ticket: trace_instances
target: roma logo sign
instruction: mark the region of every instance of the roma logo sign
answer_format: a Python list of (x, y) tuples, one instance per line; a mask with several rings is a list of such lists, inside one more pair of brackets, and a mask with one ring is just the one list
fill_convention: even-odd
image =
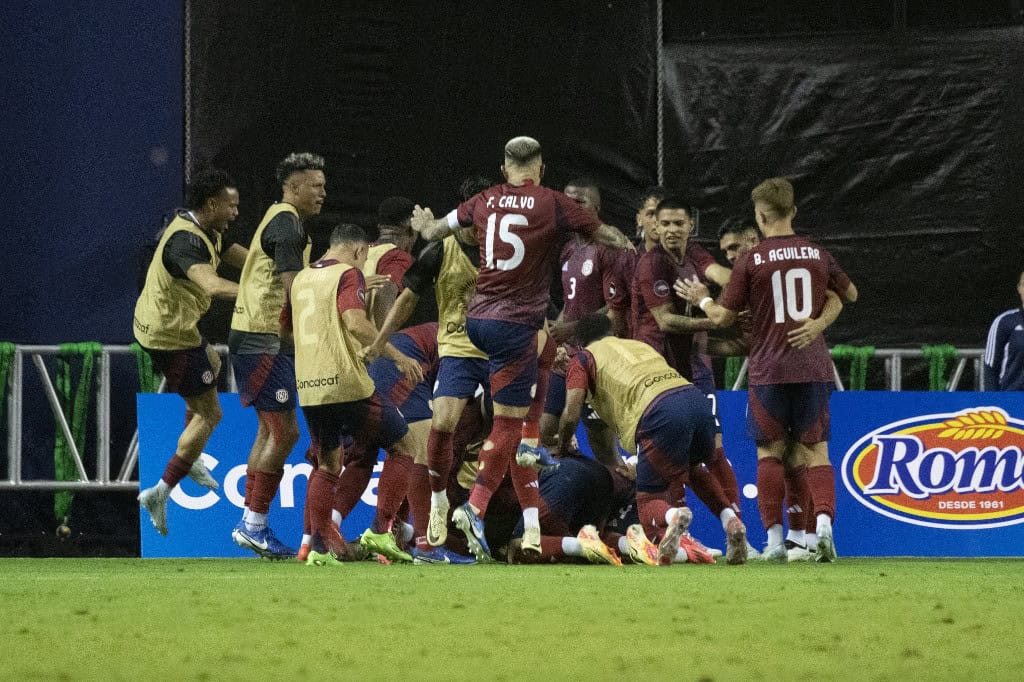
[(845, 454), (842, 465), (843, 482), (854, 497), (862, 504), (880, 514), (908, 523), (938, 528), (959, 529), (991, 528), (1024, 522), (1024, 421), (1012, 418), (999, 407), (976, 407), (953, 414), (925, 415), (888, 424), (864, 436)]

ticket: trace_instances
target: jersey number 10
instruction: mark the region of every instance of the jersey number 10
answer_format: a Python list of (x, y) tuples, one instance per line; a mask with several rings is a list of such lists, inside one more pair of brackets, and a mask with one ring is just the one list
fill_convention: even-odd
[[(485, 258), (485, 267), (506, 271), (513, 270), (523, 262), (525, 251), (525, 245), (522, 239), (510, 230), (513, 225), (528, 226), (528, 222), (526, 216), (519, 214), (505, 214), (498, 223), (496, 213), (492, 213), (488, 218), (486, 233)], [(495, 259), (494, 251), (496, 232), (498, 240), (513, 247), (513, 254), (509, 259)]]
[(783, 286), (783, 271), (776, 271), (771, 275), (771, 280), (774, 308), (774, 322), (779, 323), (785, 323), (787, 312), (790, 319), (797, 321), (809, 319), (812, 309), (811, 274), (806, 268), (796, 268), (785, 272), (785, 286)]

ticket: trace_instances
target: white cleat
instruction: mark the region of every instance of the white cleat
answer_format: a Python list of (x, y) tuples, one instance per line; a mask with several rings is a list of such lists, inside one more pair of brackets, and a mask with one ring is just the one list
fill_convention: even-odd
[(788, 563), (788, 556), (786, 547), (784, 543), (780, 543), (774, 546), (768, 547), (761, 555), (762, 560), (772, 563)]
[(212, 476), (202, 460), (202, 456), (199, 456), (193, 463), (187, 476), (200, 486), (212, 490), (216, 490), (220, 488), (219, 484)]
[(762, 557), (761, 552), (759, 551), (752, 545), (747, 541), (747, 551), (748, 559), (753, 560), (760, 560)]
[(831, 524), (828, 520), (818, 523), (817, 530), (817, 552), (815, 557), (815, 561), (821, 563), (831, 563), (836, 561), (837, 557)]
[(680, 540), (687, 531), (692, 518), (692, 513), (687, 507), (681, 507), (667, 528), (658, 546), (659, 554), (659, 564), (664, 566), (671, 565), (674, 561), (680, 546)]
[(145, 509), (150, 515), (151, 521), (156, 529), (161, 535), (166, 536), (168, 532), (166, 514), (166, 507), (169, 494), (169, 489), (164, 489), (159, 486), (154, 486), (141, 492), (138, 496), (140, 507)]
[(448, 526), (448, 519), (449, 505), (446, 503), (436, 507), (432, 505), (430, 511), (426, 536), (428, 544), (434, 547), (443, 546), (447, 538)]
[(525, 527), (522, 537), (521, 551), (525, 554), (533, 558), (540, 556), (541, 552), (541, 532), (539, 527)]
[(787, 540), (785, 543), (787, 550), (787, 559), (789, 562), (808, 561), (814, 558), (814, 553), (809, 550), (806, 546), (791, 540)]

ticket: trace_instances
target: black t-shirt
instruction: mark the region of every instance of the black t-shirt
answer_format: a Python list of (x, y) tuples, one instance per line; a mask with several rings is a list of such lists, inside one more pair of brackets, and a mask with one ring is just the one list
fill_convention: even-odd
[(164, 246), (162, 263), (172, 277), (179, 279), (187, 279), (187, 271), (195, 264), (212, 264), (213, 255), (207, 245), (198, 235), (185, 231), (179, 231), (172, 235)]
[(302, 224), (294, 214), (288, 213), (278, 213), (267, 225), (261, 234), (261, 246), (263, 250), (275, 263), (275, 273), (279, 274), (285, 272), (299, 272), (304, 268), (303, 256), (308, 241)]

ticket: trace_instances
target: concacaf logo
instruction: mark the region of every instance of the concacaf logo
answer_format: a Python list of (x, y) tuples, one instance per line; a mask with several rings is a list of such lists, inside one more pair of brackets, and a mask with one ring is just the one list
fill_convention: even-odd
[(1002, 409), (995, 407), (976, 407), (953, 414), (925, 415), (885, 425), (862, 437), (844, 456), (842, 470), (844, 484), (858, 501), (880, 514), (911, 524), (948, 529), (977, 529), (1024, 523), (1024, 421), (1012, 418)]

